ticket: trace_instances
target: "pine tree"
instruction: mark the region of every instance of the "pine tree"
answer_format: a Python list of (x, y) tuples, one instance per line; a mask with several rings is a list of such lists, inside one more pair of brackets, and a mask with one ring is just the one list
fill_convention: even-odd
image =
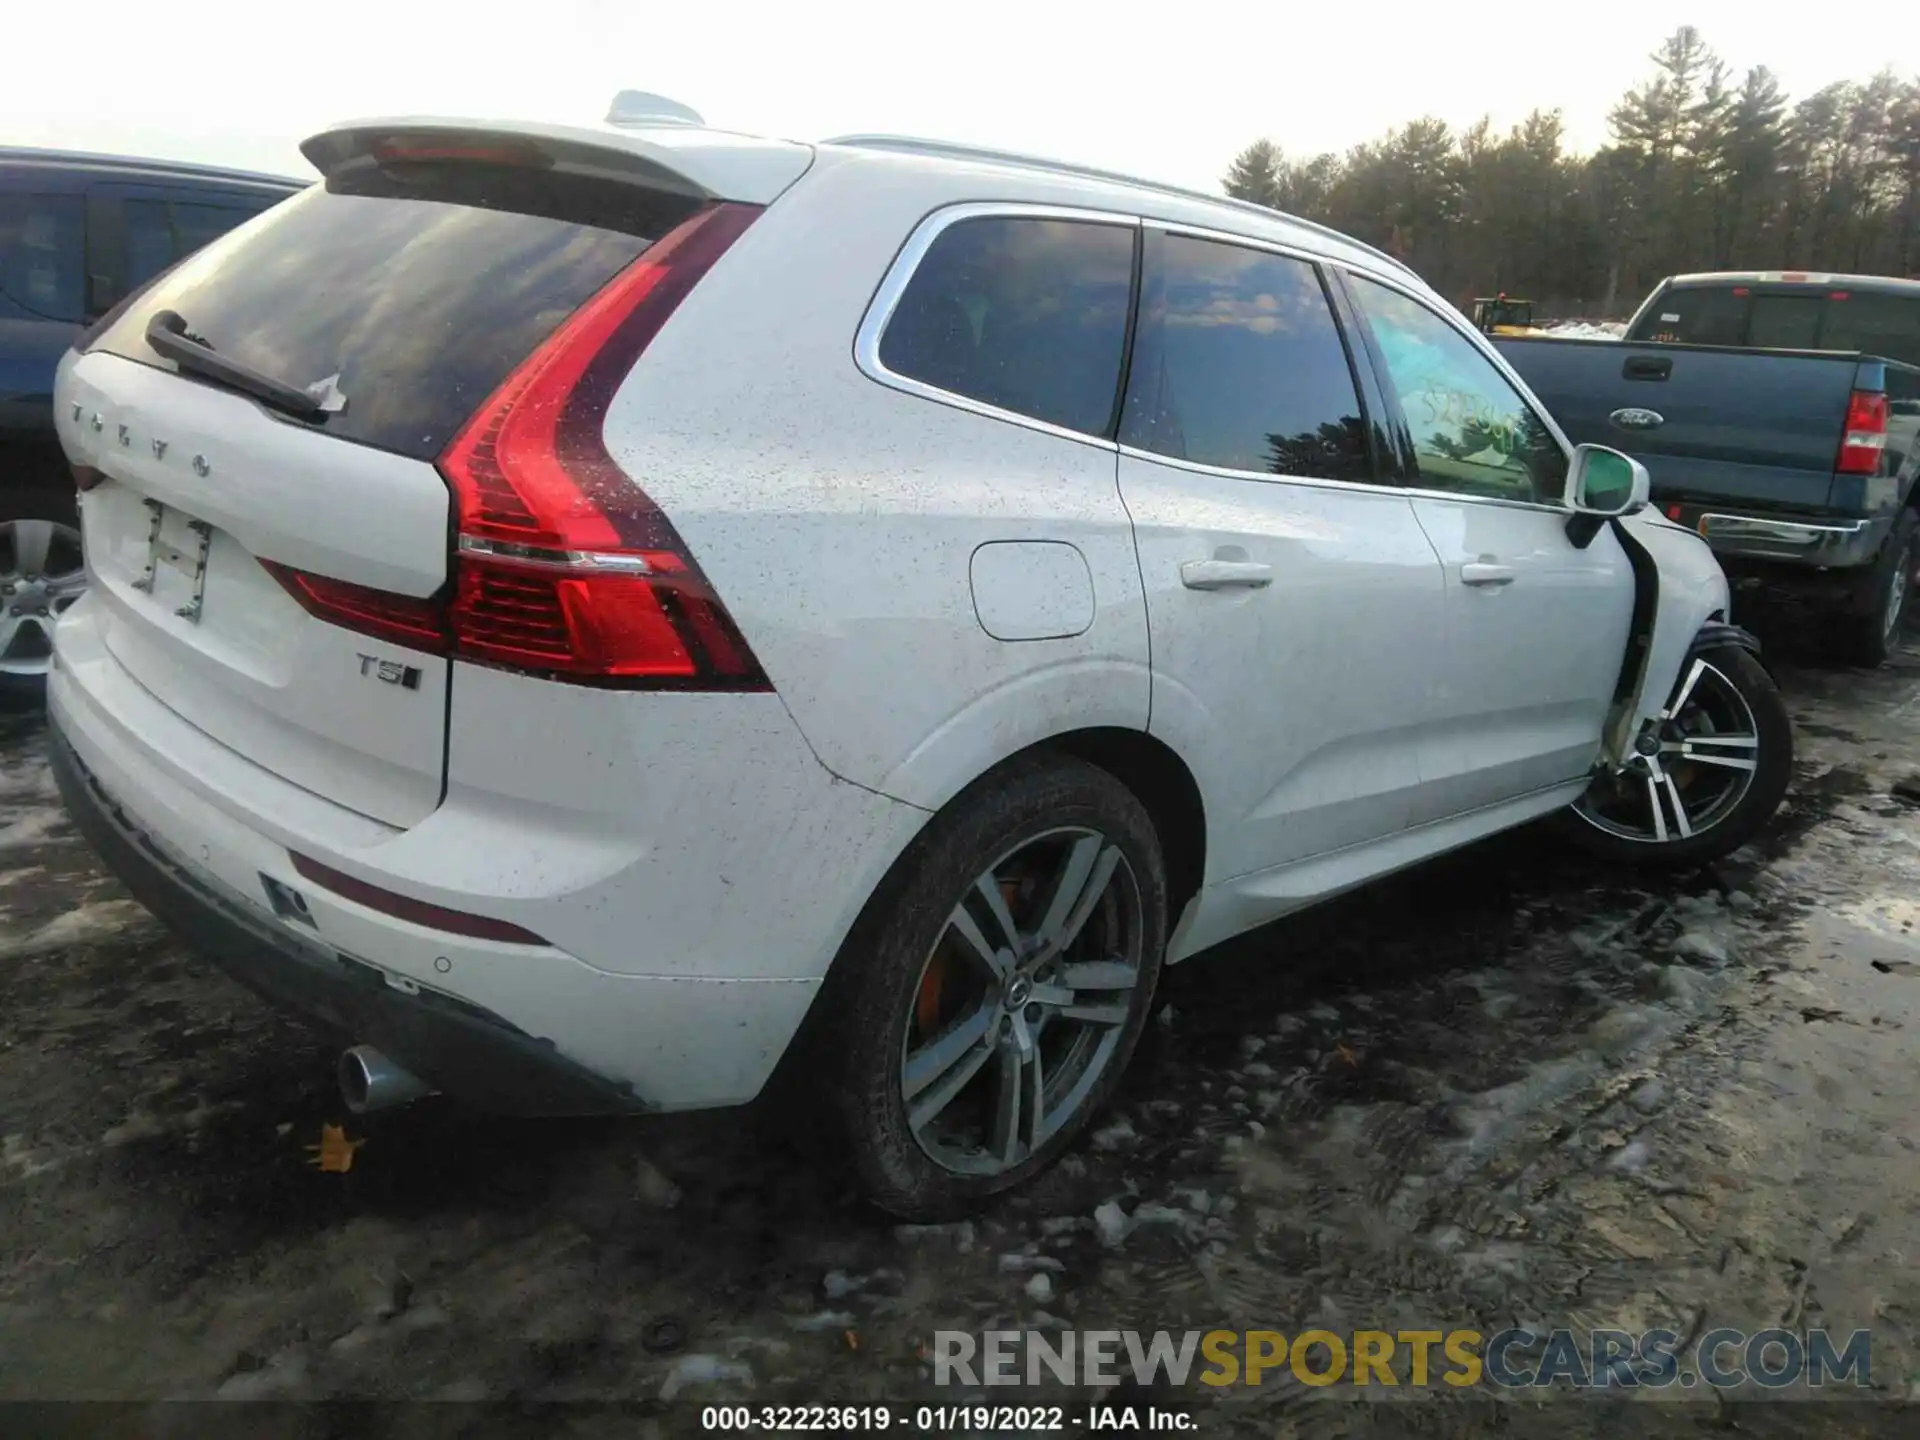
[(1442, 292), (1461, 300), (1502, 289), (1548, 306), (1619, 316), (1664, 275), (1702, 268), (1802, 268), (1913, 275), (1920, 270), (1920, 75), (1904, 81), (1888, 71), (1861, 83), (1835, 83), (1793, 104), (1766, 67), (1750, 68), (1736, 83), (1698, 30), (1681, 26), (1650, 57), (1651, 71), (1624, 93), (1609, 115), (1610, 143), (1589, 158), (1567, 154), (1558, 112), (1536, 112), (1502, 135), (1485, 120), (1456, 133), (1437, 119), (1416, 120), (1344, 152), (1293, 164), (1272, 141), (1258, 141), (1236, 157), (1225, 181), (1228, 193), (1327, 223), (1403, 257)]
[(1234, 158), (1223, 181), (1223, 187), (1230, 197), (1280, 209), (1283, 158), (1277, 147), (1266, 139), (1255, 141)]

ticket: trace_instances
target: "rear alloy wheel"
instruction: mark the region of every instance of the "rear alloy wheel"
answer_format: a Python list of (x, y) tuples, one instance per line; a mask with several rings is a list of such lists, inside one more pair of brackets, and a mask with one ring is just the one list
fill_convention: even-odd
[(1745, 843), (1773, 816), (1785, 794), (1792, 762), (1792, 725), (1775, 684), (1753, 655), (1735, 646), (1696, 652), (1685, 663), (1672, 698), (1621, 769), (1597, 775), (1587, 793), (1571, 808), (1569, 834), (1585, 847), (1617, 859), (1669, 864), (1698, 864), (1724, 856)]
[(17, 694), (35, 694), (43, 688), (52, 653), (52, 631), (58, 617), (84, 593), (87, 583), (79, 529), (68, 520), (33, 516), (23, 516), (0, 522), (0, 686)]
[(1105, 1103), (1134, 1049), (1152, 1001), (1165, 939), (1165, 885), (1157, 836), (1140, 802), (1110, 774), (1076, 759), (1020, 762), (968, 791), (935, 821), (897, 871), (891, 898), (878, 899), (871, 944), (851, 943), (832, 981), (841, 1126), (871, 1197), (905, 1218), (930, 1219), (959, 1213), (1041, 1169), (1063, 1150)]

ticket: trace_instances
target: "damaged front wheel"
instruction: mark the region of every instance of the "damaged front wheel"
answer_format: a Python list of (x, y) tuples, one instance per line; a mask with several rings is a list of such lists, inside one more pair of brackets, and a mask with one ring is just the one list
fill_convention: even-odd
[(1597, 774), (1590, 788), (1565, 816), (1563, 830), (1576, 844), (1608, 858), (1633, 863), (1692, 865), (1717, 859), (1743, 846), (1773, 816), (1786, 792), (1792, 761), (1792, 729), (1785, 705), (1770, 675), (1752, 654), (1736, 646), (1697, 650), (1684, 665), (1671, 699), (1621, 768)]

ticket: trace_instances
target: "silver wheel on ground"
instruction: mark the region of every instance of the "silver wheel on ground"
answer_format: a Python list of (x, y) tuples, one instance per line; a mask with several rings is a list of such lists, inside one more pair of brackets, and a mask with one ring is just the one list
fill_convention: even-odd
[(1753, 709), (1733, 679), (1706, 655), (1692, 659), (1672, 700), (1661, 715), (1658, 730), (1649, 732), (1621, 771), (1599, 777), (1574, 808), (1576, 813), (1600, 831), (1630, 842), (1661, 845), (1693, 838), (1719, 825), (1738, 808), (1753, 786), (1759, 762), (1760, 728)]
[(954, 1176), (992, 1176), (1016, 1169), (1083, 1113), (1121, 1051), (1143, 969), (1144, 932), (1140, 883), (1118, 844), (1096, 829), (1072, 825), (1027, 839), (978, 874), (953, 906), (921, 968), (900, 1042), (899, 1082), (909, 1130), (926, 1157)]
[(59, 616), (85, 592), (86, 578), (79, 531), (71, 525), (49, 519), (23, 518), (0, 522), (0, 676), (22, 681), (45, 676), (52, 652), (52, 629)]
[(1897, 643), (1912, 585), (1912, 574), (1916, 557), (1910, 544), (1902, 552), (1896, 563), (1892, 566), (1882, 620), (1884, 641), (1888, 649), (1892, 649)]

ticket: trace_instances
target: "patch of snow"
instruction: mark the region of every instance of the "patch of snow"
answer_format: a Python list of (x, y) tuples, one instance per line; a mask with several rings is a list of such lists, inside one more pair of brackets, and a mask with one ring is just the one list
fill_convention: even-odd
[(20, 1135), (9, 1132), (0, 1143), (0, 1164), (19, 1178), (26, 1178), (55, 1169), (62, 1163), (59, 1159), (42, 1159), (28, 1146)]
[(15, 812), (0, 829), (0, 851), (23, 849), (42, 844), (58, 835), (67, 825), (67, 818), (63, 810), (51, 807), (38, 807)]
[(644, 1204), (657, 1209), (671, 1209), (679, 1204), (681, 1197), (680, 1188), (644, 1155), (636, 1161), (636, 1195)]
[(1674, 954), (1699, 959), (1715, 965), (1731, 964), (1731, 956), (1725, 935), (1715, 927), (1698, 926), (1685, 929), (1675, 940), (1671, 948)]
[(1133, 1126), (1125, 1116), (1119, 1116), (1112, 1123), (1092, 1133), (1092, 1142), (1096, 1149), (1109, 1152), (1124, 1148), (1138, 1138)]
[(1644, 1169), (1652, 1155), (1651, 1148), (1645, 1140), (1636, 1138), (1609, 1156), (1606, 1162), (1607, 1169), (1629, 1174), (1637, 1174)]
[(753, 1371), (743, 1361), (729, 1360), (714, 1354), (693, 1354), (681, 1357), (662, 1385), (658, 1397), (663, 1401), (671, 1401), (689, 1386), (708, 1383), (725, 1382), (740, 1384), (751, 1388), (754, 1382)]
[(1102, 1243), (1109, 1247), (1115, 1247), (1123, 1243), (1133, 1228), (1134, 1222), (1121, 1207), (1117, 1201), (1109, 1200), (1097, 1207), (1093, 1215), (1094, 1224)]
[(1053, 1295), (1053, 1286), (1048, 1274), (1043, 1272), (1032, 1275), (1025, 1287), (1025, 1292), (1030, 1299), (1037, 1303), (1043, 1304), (1051, 1300)]
[(108, 900), (81, 905), (23, 935), (0, 936), (0, 960), (22, 958), (73, 944), (87, 943), (105, 939), (159, 933), (158, 923), (145, 908), (130, 900)]
[(1624, 334), (1626, 327), (1624, 322), (1563, 321), (1544, 327), (1545, 333), (1557, 338), (1603, 340), (1619, 340)]
[(1641, 1083), (1628, 1095), (1628, 1100), (1634, 1109), (1644, 1114), (1651, 1113), (1659, 1108), (1666, 1097), (1667, 1087), (1664, 1080), (1654, 1077)]
[(850, 1312), (828, 1310), (805, 1315), (787, 1317), (787, 1322), (792, 1329), (807, 1333), (814, 1333), (852, 1328), (856, 1323), (856, 1317)]
[(1061, 1272), (1065, 1267), (1062, 1261), (1050, 1256), (1010, 1253), (999, 1256), (999, 1267), (1003, 1272), (1020, 1273), (1039, 1271)]

